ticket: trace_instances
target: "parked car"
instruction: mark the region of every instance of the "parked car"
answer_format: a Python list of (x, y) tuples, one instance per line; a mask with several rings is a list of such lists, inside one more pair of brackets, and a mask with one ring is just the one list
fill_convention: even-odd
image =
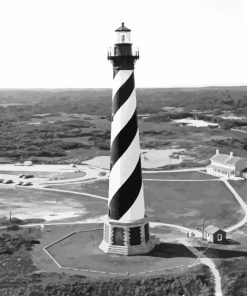
[(33, 184), (30, 182), (26, 182), (21, 185), (23, 186), (29, 186)]
[(24, 175), (24, 179), (34, 178), (34, 175)]
[(3, 184), (9, 184), (13, 183), (13, 180), (9, 179), (5, 180), (4, 179)]

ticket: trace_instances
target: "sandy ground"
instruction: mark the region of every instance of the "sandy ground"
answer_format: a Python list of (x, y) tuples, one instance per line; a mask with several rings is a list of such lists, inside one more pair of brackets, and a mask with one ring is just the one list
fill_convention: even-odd
[[(182, 162), (182, 157), (178, 155), (178, 158), (174, 158), (170, 157), (171, 155), (175, 153), (183, 152), (186, 150), (182, 149), (165, 149), (161, 150), (149, 149), (143, 149), (141, 150), (142, 164), (142, 168), (146, 169), (163, 167), (167, 165), (178, 164)], [(109, 169), (110, 165), (110, 156), (99, 156), (84, 162), (84, 164), (92, 165), (98, 167), (106, 169)]]
[(189, 126), (200, 127), (205, 127), (210, 125), (217, 126), (219, 125), (217, 123), (213, 123), (202, 120), (196, 120), (192, 118), (185, 118), (183, 119), (179, 119), (173, 120), (173, 122), (178, 123), (185, 124)]

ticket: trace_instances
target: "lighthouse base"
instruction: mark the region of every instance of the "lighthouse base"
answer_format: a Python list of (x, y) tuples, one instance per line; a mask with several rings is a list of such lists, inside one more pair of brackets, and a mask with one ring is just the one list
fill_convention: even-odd
[(150, 252), (154, 248), (156, 239), (150, 235), (149, 230), (149, 224), (148, 220), (144, 218), (140, 220), (127, 222), (121, 222), (117, 220), (113, 220), (107, 219), (104, 224), (104, 228), (103, 239), (99, 247), (103, 252), (112, 254), (125, 255), (132, 255), (145, 254)]

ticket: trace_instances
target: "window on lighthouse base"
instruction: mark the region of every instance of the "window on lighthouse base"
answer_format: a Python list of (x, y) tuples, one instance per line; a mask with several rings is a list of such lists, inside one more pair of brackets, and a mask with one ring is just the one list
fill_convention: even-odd
[(138, 227), (134, 227), (130, 228), (130, 245), (132, 246), (137, 245), (141, 245), (142, 241), (141, 240), (141, 228), (139, 225)]
[(114, 227), (113, 230), (113, 245), (118, 245), (123, 246), (124, 244), (124, 229), (119, 227)]

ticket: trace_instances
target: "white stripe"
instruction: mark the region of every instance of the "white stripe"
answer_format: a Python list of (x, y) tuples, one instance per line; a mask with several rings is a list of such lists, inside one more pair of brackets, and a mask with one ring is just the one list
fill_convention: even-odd
[(114, 96), (120, 87), (126, 82), (133, 72), (133, 70), (120, 70), (116, 75), (113, 80), (113, 87), (112, 98), (114, 98)]
[(136, 94), (135, 89), (134, 89), (131, 95), (128, 99), (118, 110), (114, 116), (113, 119), (111, 126), (111, 144), (117, 135), (123, 128), (128, 122), (132, 116), (136, 109)]
[(110, 173), (109, 188), (109, 199), (108, 203), (109, 205), (110, 201), (114, 195), (118, 190), (126, 181), (132, 173), (134, 170), (138, 162), (140, 157), (139, 134), (138, 129), (137, 132), (133, 140), (128, 148), (124, 153), (113, 166)]
[(144, 197), (143, 190), (143, 186), (142, 186), (139, 194), (133, 205), (131, 207), (122, 217), (119, 221), (132, 221), (136, 220), (143, 219), (145, 214)]

